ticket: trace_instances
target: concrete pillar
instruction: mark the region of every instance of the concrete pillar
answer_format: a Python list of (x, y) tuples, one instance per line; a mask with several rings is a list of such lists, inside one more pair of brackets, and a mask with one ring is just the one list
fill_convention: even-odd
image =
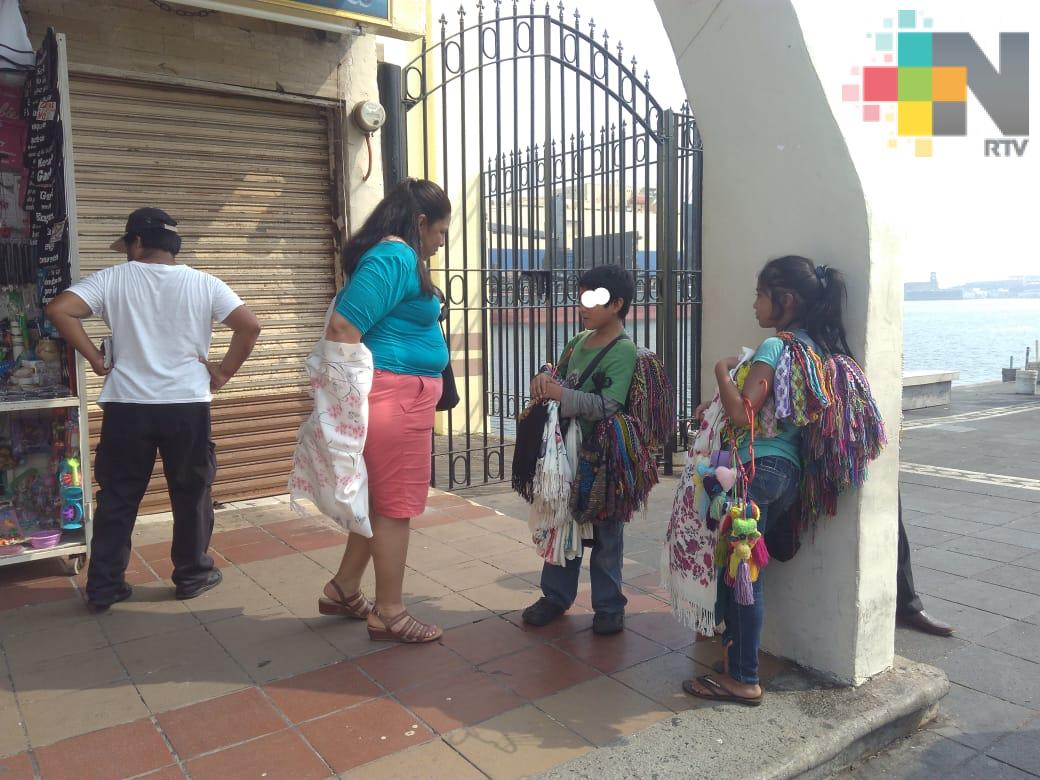
[(837, 518), (822, 518), (815, 536), (791, 563), (771, 565), (766, 572), (767, 619), (764, 648), (846, 683), (857, 684), (889, 667), (893, 660), (896, 545), (897, 437), (900, 415), (901, 279), (892, 248), (876, 237), (889, 234), (871, 218), (858, 172), (818, 76), (795, 7), (787, 0), (656, 0), (705, 143), (703, 243), (704, 271), (703, 393), (714, 393), (714, 362), (743, 345), (755, 346), (768, 334), (755, 326), (750, 303), (758, 271), (769, 258), (793, 252), (844, 270), (850, 287), (846, 320), (852, 347), (872, 383), (893, 442), (873, 467), (866, 488), (842, 499)]

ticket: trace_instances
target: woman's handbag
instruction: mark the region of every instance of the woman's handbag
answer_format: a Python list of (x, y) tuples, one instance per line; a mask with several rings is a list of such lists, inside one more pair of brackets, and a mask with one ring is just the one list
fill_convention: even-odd
[[(437, 411), (448, 411), (455, 408), (460, 402), (460, 397), (458, 393), (452, 366), (450, 354), (450, 344), (445, 336), (446, 344), (448, 348), (449, 360), (442, 372), (442, 394), (435, 407)], [(441, 311), (438, 322), (444, 322), (446, 318), (446, 304), (444, 294), (437, 288), (436, 293), (441, 301)]]
[(442, 394), (436, 405), (436, 411), (447, 411), (455, 408), (460, 402), (460, 397), (458, 393), (456, 385), (450, 358), (442, 373)]

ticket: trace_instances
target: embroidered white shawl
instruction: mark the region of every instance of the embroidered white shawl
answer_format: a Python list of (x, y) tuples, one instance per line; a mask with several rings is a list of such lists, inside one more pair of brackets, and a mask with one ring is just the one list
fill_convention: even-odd
[[(670, 593), (673, 614), (683, 625), (707, 636), (713, 635), (725, 616), (715, 614), (717, 591), (714, 553), (719, 531), (707, 526), (708, 498), (697, 466), (709, 464), (712, 454), (718, 452), (722, 446), (721, 433), (727, 419), (720, 397), (717, 392), (703, 415), (702, 423), (692, 442), (677, 489), (661, 562), (662, 585)], [(738, 367), (752, 359), (753, 350), (743, 348)], [(730, 371), (731, 377), (735, 376), (737, 369)]]

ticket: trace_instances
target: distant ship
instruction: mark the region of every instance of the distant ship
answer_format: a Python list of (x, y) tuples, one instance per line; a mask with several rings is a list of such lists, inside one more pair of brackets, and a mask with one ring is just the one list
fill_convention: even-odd
[(904, 283), (904, 300), (960, 300), (966, 297), (962, 289), (940, 289), (938, 284), (937, 275), (934, 271), (930, 276), (929, 282), (922, 283), (918, 282)]
[(961, 300), (966, 298), (964, 290), (958, 289), (936, 289), (932, 290), (904, 290), (904, 300), (912, 301), (927, 300)]

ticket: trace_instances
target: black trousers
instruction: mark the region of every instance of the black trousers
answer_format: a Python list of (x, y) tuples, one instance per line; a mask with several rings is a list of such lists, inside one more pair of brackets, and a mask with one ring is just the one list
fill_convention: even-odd
[(174, 568), (172, 577), (176, 586), (189, 588), (204, 581), (213, 567), (213, 560), (207, 554), (214, 522), (211, 490), (216, 471), (215, 446), (211, 437), (210, 405), (206, 403), (165, 404), (140, 404), (106, 403), (94, 472), (98, 490), (87, 582), (88, 599), (97, 603), (110, 603), (124, 588), (125, 574), (130, 558), (132, 533), (140, 505), (152, 473), (157, 452), (161, 456), (174, 518), (171, 557)]
[(900, 495), (898, 506), (898, 547), (897, 570), (897, 596), (896, 609), (897, 615), (907, 615), (923, 611), (923, 606), (915, 590), (910, 556), (911, 550), (903, 522)]

